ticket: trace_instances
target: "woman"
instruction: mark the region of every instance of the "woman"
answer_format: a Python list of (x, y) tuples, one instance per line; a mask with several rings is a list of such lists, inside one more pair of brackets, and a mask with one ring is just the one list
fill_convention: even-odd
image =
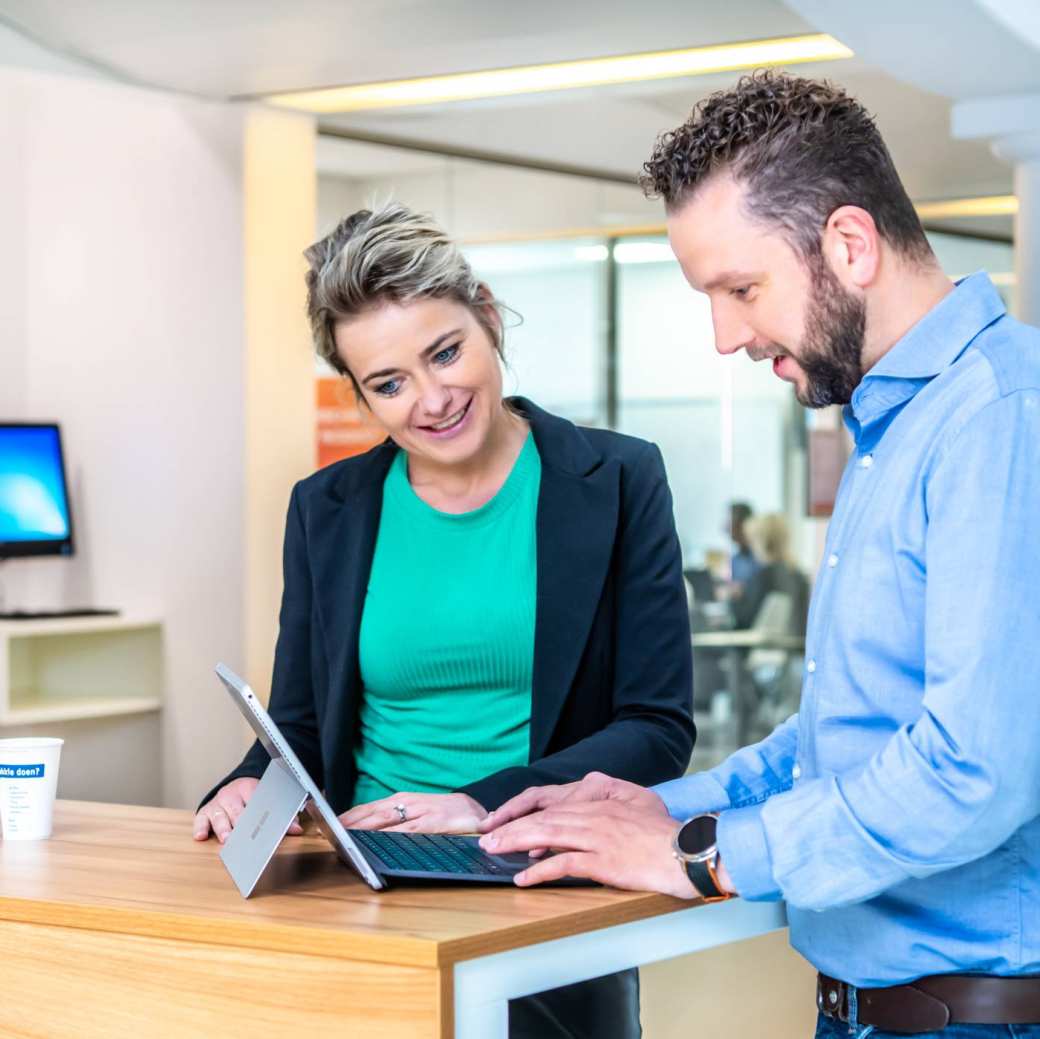
[[(502, 397), (502, 323), (494, 296), (474, 276), (457, 246), (434, 223), (398, 204), (356, 213), (308, 251), (308, 309), (318, 352), (347, 379), (388, 439), (367, 454), (329, 466), (296, 485), (290, 502), (284, 557), (285, 581), (269, 711), (348, 827), (431, 832), (473, 832), (487, 813), (530, 785), (569, 782), (596, 768), (647, 785), (682, 775), (692, 748), (690, 644), (679, 551), (661, 456), (655, 446), (610, 432), (580, 429), (525, 400)], [(511, 1035), (624, 1037), (638, 1033), (638, 991), (633, 971), (512, 1003)], [(195, 837), (225, 839), (267, 764), (267, 753), (256, 743), (240, 766), (208, 795), (196, 818)]]
[(758, 568), (744, 586), (741, 595), (731, 603), (736, 628), (750, 628), (755, 622), (761, 608), (769, 595), (778, 593), (787, 597), (789, 606), (789, 634), (805, 636), (810, 589), (808, 581), (797, 567), (790, 552), (790, 536), (787, 522), (783, 514), (775, 513), (751, 517), (746, 522), (745, 531), (749, 546), (754, 555)]

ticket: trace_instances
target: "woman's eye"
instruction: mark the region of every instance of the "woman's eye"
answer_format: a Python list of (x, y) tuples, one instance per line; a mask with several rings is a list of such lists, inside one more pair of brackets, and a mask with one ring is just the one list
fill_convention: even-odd
[(432, 358), (434, 363), (442, 366), (451, 363), (457, 356), (460, 348), (458, 344), (455, 344), (437, 352)]
[(731, 289), (731, 294), (739, 299), (746, 300), (751, 290), (750, 286), (742, 287)]
[(392, 379), (382, 383), (375, 387), (375, 392), (388, 398), (393, 396), (400, 390), (400, 380), (396, 379)]

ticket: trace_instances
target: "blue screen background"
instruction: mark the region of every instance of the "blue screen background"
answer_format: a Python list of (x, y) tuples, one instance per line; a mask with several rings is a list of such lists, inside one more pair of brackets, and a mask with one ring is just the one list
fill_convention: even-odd
[(45, 428), (0, 428), (0, 541), (61, 541), (69, 536), (69, 511), (64, 492), (57, 429)]

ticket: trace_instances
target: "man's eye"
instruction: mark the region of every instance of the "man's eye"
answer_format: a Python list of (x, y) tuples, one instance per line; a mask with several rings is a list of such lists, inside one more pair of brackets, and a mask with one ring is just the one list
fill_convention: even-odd
[(455, 344), (437, 352), (433, 357), (433, 363), (440, 365), (445, 365), (451, 363), (459, 353), (459, 346)]
[(740, 299), (746, 299), (751, 290), (750, 286), (741, 287), (730, 289), (732, 295)]
[(400, 388), (400, 380), (396, 379), (392, 379), (380, 384), (375, 389), (376, 393), (388, 397), (395, 395)]

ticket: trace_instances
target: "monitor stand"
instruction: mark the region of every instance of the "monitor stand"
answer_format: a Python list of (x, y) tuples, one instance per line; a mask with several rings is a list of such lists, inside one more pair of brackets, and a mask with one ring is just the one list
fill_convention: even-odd
[(220, 852), (220, 857), (243, 897), (249, 897), (282, 839), (310, 796), (279, 758), (270, 761), (259, 784), (247, 803)]

